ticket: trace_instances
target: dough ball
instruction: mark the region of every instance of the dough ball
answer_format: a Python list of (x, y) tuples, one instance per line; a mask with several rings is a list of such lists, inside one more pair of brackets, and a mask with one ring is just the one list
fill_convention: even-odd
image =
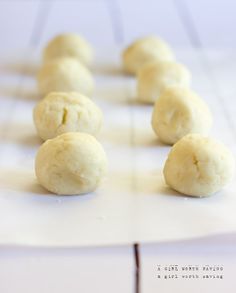
[(71, 57), (76, 59), (85, 65), (90, 65), (92, 62), (93, 56), (93, 52), (91, 47), (87, 42), (86, 40), (76, 34), (69, 33), (67, 34), (62, 34), (57, 36), (50, 41), (45, 49), (44, 48), (43, 57), (44, 61), (50, 61), (58, 58), (65, 57)]
[(230, 152), (224, 145), (212, 139), (204, 137), (198, 134), (189, 134), (184, 137), (173, 146), (169, 154), (164, 167), (164, 175), (166, 183), (175, 190), (181, 193), (192, 196), (207, 196), (219, 191), (222, 187), (226, 185), (233, 175), (234, 171), (235, 163), (233, 155)]
[(150, 36), (139, 39), (129, 46), (123, 53), (123, 65), (126, 72), (130, 74), (136, 74), (139, 69), (146, 63), (153, 62), (159, 60), (174, 60), (174, 56), (171, 50), (167, 44), (162, 40), (156, 37)]
[(186, 87), (190, 86), (191, 75), (188, 69), (184, 65), (174, 62), (170, 62), (167, 61), (163, 62), (157, 62), (150, 64), (145, 65), (138, 73), (137, 88), (137, 93), (138, 97), (137, 97), (140, 102), (149, 103), (154, 103), (156, 100), (167, 87), (175, 85)]
[(54, 91), (76, 91), (87, 96), (91, 96), (93, 92), (94, 88), (94, 82), (92, 77), (90, 73), (87, 68), (86, 68), (80, 63), (76, 59), (70, 58), (61, 58), (44, 64), (39, 71), (38, 76), (38, 87), (41, 94), (44, 95)]
[(91, 192), (95, 190), (106, 173), (107, 165), (107, 158), (102, 146), (93, 136), (85, 133), (78, 133), (66, 133), (56, 137), (56, 138), (48, 140), (40, 147), (36, 157), (35, 166), (35, 171), (39, 182), (43, 187), (52, 192), (58, 194), (65, 195), (82, 194)]
[(154, 131), (159, 138), (163, 143), (169, 144), (173, 144), (186, 135), (192, 133), (196, 133), (204, 135), (208, 135), (212, 125), (212, 116), (210, 111), (206, 103), (196, 94), (187, 88), (183, 88), (178, 86), (174, 86), (166, 89), (162, 94), (157, 100), (154, 106), (152, 117), (152, 126)]
[(88, 98), (76, 92), (52, 92), (39, 102), (34, 109), (34, 122), (39, 136), (44, 140), (50, 139), (67, 132), (85, 132), (94, 135), (98, 133), (102, 125), (103, 117), (101, 110)]

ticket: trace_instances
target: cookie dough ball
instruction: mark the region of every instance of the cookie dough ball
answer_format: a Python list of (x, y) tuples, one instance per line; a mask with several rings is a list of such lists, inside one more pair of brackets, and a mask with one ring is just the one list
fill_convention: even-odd
[(181, 193), (192, 196), (207, 196), (219, 191), (222, 187), (226, 185), (233, 175), (235, 163), (234, 158), (230, 151), (222, 144), (212, 139), (204, 137), (198, 134), (189, 134), (177, 142), (172, 148), (168, 156), (164, 169), (164, 175), (166, 183), (175, 190)]
[(125, 71), (130, 74), (136, 74), (138, 70), (142, 67), (147, 63), (152, 62), (159, 60), (174, 60), (174, 56), (171, 50), (167, 44), (162, 40), (156, 37), (150, 36), (139, 39), (129, 46), (123, 53), (123, 66)]
[(76, 59), (70, 58), (61, 58), (44, 64), (39, 71), (37, 81), (38, 79), (38, 84), (39, 92), (43, 95), (47, 94), (54, 91), (76, 91), (80, 93), (90, 97), (93, 93), (94, 89), (94, 82), (92, 77), (90, 73), (87, 68), (86, 68), (80, 63)]
[(138, 73), (137, 88), (137, 93), (138, 97), (137, 97), (140, 102), (147, 103), (154, 103), (156, 100), (167, 87), (175, 85), (186, 87), (190, 86), (191, 75), (188, 69), (184, 65), (174, 62), (156, 62), (154, 63), (145, 65)]
[(192, 133), (196, 133), (204, 135), (208, 135), (212, 125), (212, 116), (210, 111), (206, 103), (196, 94), (189, 89), (176, 86), (172, 86), (174, 87), (167, 88), (157, 100), (154, 106), (152, 117), (152, 127), (154, 131), (159, 138), (163, 143), (169, 144), (173, 144), (186, 135)]
[(67, 132), (85, 132), (94, 135), (98, 133), (102, 125), (103, 117), (101, 110), (88, 98), (76, 92), (53, 92), (48, 95), (35, 106), (33, 115), (36, 128), (39, 136), (44, 140), (50, 139)]
[(62, 34), (57, 36), (50, 41), (47, 46), (44, 50), (43, 54), (43, 58), (44, 62), (50, 61), (58, 58), (65, 57), (71, 57), (76, 59), (85, 65), (90, 65), (92, 62), (93, 56), (93, 52), (91, 46), (80, 36), (76, 34), (69, 33), (67, 34)]
[(65, 133), (53, 139), (48, 140), (40, 147), (35, 160), (35, 170), (38, 181), (43, 187), (52, 192), (58, 194), (65, 195), (82, 194), (91, 192), (95, 190), (106, 173), (107, 165), (107, 158), (102, 146), (93, 136), (85, 133), (80, 133)]

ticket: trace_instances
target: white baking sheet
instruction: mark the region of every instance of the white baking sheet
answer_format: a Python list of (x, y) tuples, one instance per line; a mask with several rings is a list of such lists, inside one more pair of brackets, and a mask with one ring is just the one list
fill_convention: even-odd
[[(236, 232), (236, 179), (223, 190), (210, 198), (191, 198), (179, 195), (165, 185), (162, 174), (162, 168), (170, 148), (161, 144), (154, 136), (150, 124), (152, 107), (135, 103), (135, 79), (122, 75), (119, 63), (119, 49), (101, 49), (97, 54), (96, 63), (93, 70), (96, 77), (97, 86), (94, 101), (102, 108), (105, 118), (104, 127), (99, 137), (107, 153), (109, 161), (109, 170), (107, 178), (98, 190), (92, 194), (81, 196), (58, 196), (50, 194), (38, 185), (34, 173), (34, 156), (41, 142), (36, 135), (32, 119), (32, 109), (38, 99), (34, 79), (35, 70), (39, 57), (31, 57), (31, 53), (18, 53), (9, 58), (9, 53), (1, 56), (0, 95), (0, 136), (1, 140), (0, 151), (0, 244), (50, 246), (75, 246), (125, 244), (139, 242), (169, 241), (232, 232)], [(193, 88), (206, 99), (214, 115), (214, 124), (212, 135), (227, 144), (236, 155), (235, 112), (236, 108), (234, 82), (236, 63), (236, 55), (232, 52), (206, 52), (177, 50), (178, 58), (189, 67), (193, 75)]]

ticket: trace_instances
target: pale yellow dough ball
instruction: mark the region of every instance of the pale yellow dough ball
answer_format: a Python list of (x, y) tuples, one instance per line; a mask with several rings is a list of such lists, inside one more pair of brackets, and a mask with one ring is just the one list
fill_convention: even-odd
[(157, 100), (154, 106), (152, 117), (152, 127), (154, 131), (159, 138), (163, 143), (169, 144), (173, 144), (186, 135), (192, 133), (196, 133), (204, 135), (208, 135), (210, 131), (212, 124), (212, 116), (210, 111), (206, 103), (195, 93), (189, 89), (177, 86), (173, 86), (166, 89)]
[(46, 189), (54, 193), (64, 195), (85, 194), (93, 191), (97, 188), (106, 173), (107, 167), (107, 159), (103, 148), (99, 142), (91, 135), (84, 133), (65, 133), (53, 139), (48, 140), (40, 147), (35, 160), (35, 170), (38, 181)]
[(47, 94), (54, 91), (76, 91), (80, 93), (90, 97), (93, 93), (94, 89), (94, 82), (91, 74), (88, 69), (75, 59), (71, 58), (60, 58), (53, 61), (43, 64), (41, 68), (38, 73), (37, 79), (39, 92), (43, 95)]
[(175, 85), (186, 87), (190, 86), (191, 79), (191, 75), (188, 69), (183, 65), (179, 63), (174, 62), (170, 62), (164, 61), (166, 62), (157, 62), (150, 64), (145, 65), (138, 73), (137, 82), (137, 98), (140, 102), (147, 103), (154, 103), (158, 99), (161, 94), (167, 87)]
[(199, 197), (213, 194), (225, 186), (233, 176), (235, 167), (235, 161), (233, 156), (229, 150), (222, 144), (210, 138), (204, 137), (198, 134), (189, 134), (184, 137), (173, 146), (169, 154), (164, 167), (164, 175), (166, 183), (175, 190), (186, 195)]
[(161, 60), (174, 60), (174, 56), (172, 51), (165, 41), (153, 36), (149, 36), (142, 38), (138, 39), (125, 49), (123, 53), (123, 66), (125, 71), (130, 74), (136, 74), (145, 64)]
[(43, 54), (43, 58), (44, 62), (52, 61), (52, 60), (63, 57), (71, 57), (76, 59), (80, 62), (87, 66), (91, 64), (93, 59), (93, 51), (91, 47), (87, 41), (82, 37), (76, 34), (70, 33), (66, 33), (68, 34), (62, 34), (57, 36), (50, 41), (44, 50)]
[(39, 136), (44, 140), (50, 139), (67, 132), (85, 132), (94, 135), (98, 133), (101, 127), (103, 119), (103, 115), (100, 109), (88, 98), (76, 92), (52, 92), (43, 99), (35, 106), (33, 114), (34, 120), (35, 125)]

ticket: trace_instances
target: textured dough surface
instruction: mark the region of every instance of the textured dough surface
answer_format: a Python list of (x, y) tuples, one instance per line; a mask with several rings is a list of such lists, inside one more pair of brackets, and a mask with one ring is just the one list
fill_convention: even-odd
[(58, 194), (65, 195), (82, 194), (91, 192), (95, 190), (106, 173), (107, 165), (107, 158), (102, 146), (93, 136), (85, 133), (65, 133), (53, 139), (48, 140), (40, 147), (36, 157), (35, 166), (35, 170), (38, 181), (43, 187), (52, 192)]
[(67, 132), (85, 132), (94, 135), (98, 133), (102, 125), (103, 117), (101, 110), (88, 98), (76, 92), (52, 92), (43, 99), (35, 106), (34, 111), (34, 122), (39, 136), (44, 140), (50, 139)]
[(76, 59), (85, 65), (89, 65), (92, 63), (93, 55), (93, 51), (91, 47), (85, 39), (80, 36), (76, 34), (70, 33), (66, 33), (68, 34), (62, 34), (57, 36), (50, 41), (44, 50), (43, 54), (43, 58), (44, 62), (47, 62), (52, 60), (55, 59), (63, 57), (71, 57)]
[(188, 69), (183, 65), (179, 63), (166, 61), (157, 62), (150, 64), (145, 65), (138, 73), (137, 82), (137, 90), (138, 100), (145, 103), (154, 103), (158, 99), (161, 94), (167, 87), (176, 85), (184, 87), (189, 87), (191, 80), (191, 75)]
[(41, 68), (38, 73), (37, 79), (39, 92), (43, 95), (56, 91), (76, 91), (80, 93), (90, 97), (93, 93), (94, 89), (94, 82), (91, 74), (88, 69), (75, 59), (71, 58), (61, 58), (45, 63)]
[(164, 176), (167, 184), (175, 190), (181, 193), (192, 196), (208, 196), (218, 191), (227, 184), (233, 175), (235, 166), (235, 161), (233, 156), (229, 150), (222, 144), (212, 139), (204, 137), (198, 134), (189, 134), (177, 142), (171, 149), (164, 167)]
[(208, 135), (212, 125), (212, 116), (210, 111), (206, 103), (196, 94), (192, 91), (188, 89), (177, 86), (173, 86), (166, 89), (162, 94), (157, 100), (154, 106), (152, 117), (152, 127), (154, 131), (159, 138), (163, 143), (169, 144), (173, 144), (186, 135), (192, 133), (196, 133), (204, 135)]
[(130, 74), (136, 74), (145, 64), (156, 61), (161, 60), (170, 60), (168, 61), (174, 60), (174, 56), (170, 48), (167, 43), (160, 39), (156, 37), (152, 36), (141, 38), (137, 40), (128, 47), (123, 53), (123, 66), (125, 71)]

